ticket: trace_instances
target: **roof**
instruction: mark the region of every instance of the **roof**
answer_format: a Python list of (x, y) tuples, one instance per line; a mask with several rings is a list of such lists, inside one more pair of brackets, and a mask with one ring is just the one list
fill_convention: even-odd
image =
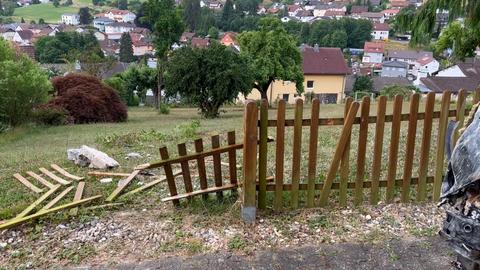
[(419, 59), (424, 57), (428, 57), (433, 58), (433, 54), (434, 53), (425, 51), (405, 50), (390, 50), (387, 55), (388, 57), (393, 58), (412, 59)]
[(373, 91), (375, 92), (379, 92), (385, 87), (394, 85), (405, 86), (410, 86), (413, 84), (407, 78), (403, 77), (381, 77), (375, 76), (371, 79), (373, 79)]
[(24, 30), (20, 31), (17, 31), (17, 32), (22, 39), (23, 40), (30, 40), (32, 39), (34, 34), (33, 33), (31, 30)]
[(410, 2), (409, 1), (399, 0), (393, 0), (391, 1), (390, 2), (390, 6), (393, 7), (406, 7), (410, 5)]
[(408, 63), (400, 61), (386, 61), (382, 63), (383, 68), (384, 67), (392, 67), (403, 68), (407, 69), (408, 67)]
[(311, 10), (301, 10), (297, 12), (296, 16), (299, 17), (310, 17), (314, 16), (313, 11)]
[(385, 51), (385, 46), (383, 42), (365, 42), (364, 47), (364, 52), (367, 53), (382, 53), (382, 55)]
[(288, 12), (294, 12), (302, 8), (298, 5), (288, 5)]
[(135, 28), (135, 25), (131, 24), (132, 23), (120, 22), (115, 22), (111, 23), (105, 26), (112, 27), (124, 27)]
[(480, 84), (480, 76), (470, 76), (468, 77), (429, 77), (420, 79), (423, 84), (428, 88), (433, 91), (439, 93), (449, 90), (453, 92), (458, 92), (461, 88), (471, 92), (475, 90)]
[(417, 59), (417, 62), (422, 66), (426, 65), (434, 61), (435, 59), (433, 57), (425, 56), (419, 59)]
[(386, 23), (374, 23), (373, 26), (373, 30), (376, 31), (388, 31), (390, 30), (390, 26)]
[(316, 47), (302, 46), (301, 50), (303, 58), (303, 62), (302, 66), (304, 74), (317, 75), (345, 75), (351, 73), (345, 62), (343, 54), (340, 48), (323, 48)]
[(385, 14), (389, 13), (390, 14), (394, 13), (392, 14), (397, 14), (401, 11), (398, 9), (389, 9), (381, 11), (381, 13)]
[(111, 23), (115, 22), (115, 21), (109, 18), (105, 17), (97, 17), (92, 21), (97, 22), (113, 22)]
[(128, 10), (123, 10), (113, 9), (109, 11), (106, 13), (111, 13), (115, 15), (126, 15), (131, 13), (134, 14)]
[(191, 40), (191, 45), (195, 47), (204, 48), (209, 46), (210, 44), (210, 40), (208, 38), (204, 38), (194, 37)]
[(352, 14), (359, 14), (361, 13), (368, 12), (368, 6), (361, 6), (355, 5), (357, 6), (352, 6), (351, 11)]
[(187, 42), (191, 40), (195, 35), (195, 33), (189, 32), (184, 32), (181, 36), (179, 40), (181, 42)]
[(360, 14), (361, 17), (370, 18), (381, 18), (385, 15), (379, 12), (364, 12)]
[(336, 10), (327, 10), (324, 15), (325, 16), (344, 16), (345, 14), (345, 12)]

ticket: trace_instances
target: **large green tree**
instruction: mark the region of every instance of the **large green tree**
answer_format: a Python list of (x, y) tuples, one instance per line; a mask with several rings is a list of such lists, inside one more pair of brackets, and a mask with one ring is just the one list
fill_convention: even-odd
[(48, 79), (48, 74), (26, 56), (16, 54), (7, 42), (0, 38), (0, 123), (15, 126), (27, 121), (34, 107), (47, 101), (49, 92), (51, 91), (52, 87)]
[[(449, 43), (454, 49), (457, 54), (456, 58), (462, 59), (466, 57), (471, 56), (473, 51), (480, 43), (480, 1), (476, 0), (428, 0), (416, 13), (402, 14), (397, 18), (403, 22), (403, 28), (411, 31), (412, 35), (411, 44), (416, 45), (429, 44), (433, 33), (435, 33), (437, 10), (448, 10), (450, 23), (453, 23), (456, 18), (464, 18), (464, 25), (461, 30), (462, 34), (452, 35), (448, 34)], [(469, 42), (465, 42), (461, 39), (469, 38)], [(458, 48), (460, 46), (463, 48)]]
[(140, 20), (151, 25), (154, 38), (155, 49), (157, 58), (158, 80), (158, 86), (154, 93), (156, 97), (155, 100), (155, 107), (158, 108), (161, 101), (161, 89), (163, 89), (164, 83), (164, 78), (163, 74), (165, 67), (168, 52), (171, 50), (171, 46), (178, 41), (184, 30), (184, 26), (181, 17), (177, 11), (173, 0), (149, 0), (145, 2), (144, 15)]
[(87, 7), (82, 7), (81, 9), (80, 7), (78, 14), (79, 14), (79, 18), (80, 24), (84, 25), (88, 25), (89, 24), (93, 21), (93, 17), (90, 13), (90, 9)]
[(260, 91), (262, 99), (267, 99), (267, 94), (268, 88), (273, 81), (278, 80), (291, 81), (296, 83), (296, 89), (300, 94), (303, 90), (303, 82), (302, 59), (300, 51), (297, 47), (295, 38), (287, 33), (279, 19), (272, 17), (267, 17), (260, 20), (260, 30), (241, 33), (238, 37), (241, 49), (241, 54), (245, 56), (249, 61), (251, 68), (254, 72), (254, 77), (255, 81), (252, 87)]
[(198, 0), (184, 0), (184, 5), (183, 16), (184, 20), (190, 31), (195, 31), (200, 21), (201, 16), (201, 12), (200, 1)]
[(129, 63), (135, 61), (135, 57), (133, 54), (133, 47), (131, 37), (129, 33), (123, 33), (120, 40), (120, 47), (119, 58), (121, 62)]
[(218, 116), (220, 107), (225, 104), (234, 102), (240, 93), (247, 94), (251, 91), (251, 87), (253, 80), (247, 61), (230, 49), (217, 43), (213, 43), (210, 47), (203, 49), (199, 48), (185, 47), (174, 52), (167, 66), (166, 73), (166, 83), (168, 94), (174, 96), (178, 94), (189, 102), (196, 105), (199, 109), (202, 115), (207, 118), (213, 118)]
[(226, 0), (226, 1), (223, 8), (220, 24), (224, 30), (228, 30), (228, 28), (230, 24), (230, 22), (234, 19), (235, 13), (233, 0)]

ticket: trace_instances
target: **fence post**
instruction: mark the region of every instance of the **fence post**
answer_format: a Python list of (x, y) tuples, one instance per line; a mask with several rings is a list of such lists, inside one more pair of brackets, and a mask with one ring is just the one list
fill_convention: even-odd
[(362, 98), (361, 109), (359, 136), (358, 144), (356, 176), (355, 181), (355, 186), (354, 201), (355, 205), (361, 204), (363, 200), (363, 184), (365, 176), (365, 166), (366, 152), (368, 132), (368, 122), (370, 106), (370, 97), (366, 96)]
[(292, 158), (292, 171), (291, 178), (292, 176), (291, 203), (291, 207), (294, 209), (298, 208), (299, 186), (300, 181), (301, 159), (301, 152), (302, 128), (303, 106), (303, 99), (297, 99), (295, 105), (294, 133), (293, 143)]
[(411, 96), (410, 101), (409, 121), (408, 123), (407, 140), (406, 149), (402, 186), (401, 200), (405, 203), (410, 199), (410, 188), (412, 175), (413, 163), (415, 152), (415, 143), (417, 127), (418, 116), (419, 102), (420, 94), (416, 93)]
[(467, 95), (466, 91), (462, 88), (458, 93), (457, 98), (456, 117), (457, 125), (454, 132), (454, 137), (452, 141), (452, 150), (458, 140), (460, 135), (460, 131), (463, 127), (464, 126), (465, 112), (466, 94)]
[(316, 174), (317, 158), (318, 133), (319, 111), (319, 100), (315, 98), (312, 102), (311, 115), (310, 135), (309, 146), (308, 171), (308, 176), (307, 207), (314, 207), (315, 185)]
[(375, 133), (374, 155), (371, 173), (371, 184), (372, 182), (370, 197), (370, 204), (378, 204), (379, 179), (380, 181), (381, 167), (382, 156), (383, 144), (384, 132), (385, 122), (386, 106), (387, 100), (386, 96), (381, 96), (378, 98), (377, 111), (377, 117)]
[(475, 91), (474, 93), (473, 104), (477, 104), (476, 103), (480, 102), (480, 85)]
[(391, 132), (390, 145), (388, 167), (387, 181), (386, 202), (389, 203), (393, 202), (395, 184), (397, 169), (399, 142), (401, 122), (401, 115), (402, 111), (403, 97), (399, 95), (397, 95), (394, 100), (393, 111), (392, 127)]
[(446, 130), (448, 122), (449, 108), (450, 104), (451, 92), (445, 91), (442, 98), (441, 111), (439, 122), (437, 142), (437, 152), (435, 166), (435, 171), (433, 191), (433, 200), (438, 201), (440, 197), (441, 187), (442, 184), (445, 161), (444, 152), (445, 154), (445, 142)]
[(423, 134), (420, 159), (418, 176), (417, 199), (419, 202), (424, 201), (426, 197), (426, 182), (428, 170), (429, 157), (431, 145), (431, 137), (432, 129), (433, 115), (435, 103), (435, 93), (431, 92), (427, 95), (425, 110), (425, 114), (423, 130)]
[[(340, 182), (339, 201), (341, 206), (346, 206), (347, 202), (347, 193), (349, 177), (349, 165), (350, 153), (351, 135), (349, 135), (341, 161), (340, 174)], [(347, 117), (350, 107), (353, 101), (352, 97), (348, 97), (345, 102), (344, 115), (344, 122)]]
[(275, 185), (274, 206), (274, 210), (279, 211), (283, 204), (283, 191), (284, 169), (284, 160), (285, 126), (285, 111), (286, 103), (282, 98), (278, 103), (277, 114), (276, 140), (276, 148), (275, 180)]
[(258, 204), (258, 208), (263, 210), (266, 209), (266, 202), (267, 170), (267, 154), (268, 148), (267, 144), (268, 130), (268, 101), (265, 99), (263, 99), (261, 104), (260, 111), (260, 138), (258, 168), (259, 172), (258, 175), (259, 181)]
[(254, 223), (256, 215), (256, 195), (257, 153), (257, 141), (258, 109), (255, 101), (248, 100), (245, 105), (244, 118), (244, 131), (243, 164), (243, 190), (241, 216), (245, 223)]

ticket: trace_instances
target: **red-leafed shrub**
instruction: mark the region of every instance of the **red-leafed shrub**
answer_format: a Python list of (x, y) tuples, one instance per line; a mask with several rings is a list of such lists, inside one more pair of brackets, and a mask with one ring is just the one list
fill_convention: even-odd
[(68, 76), (52, 78), (52, 84), (56, 93), (56, 97), (48, 103), (50, 106), (59, 107), (65, 109), (68, 113), (72, 121), (77, 124), (83, 123), (102, 122), (119, 122), (127, 120), (127, 107), (121, 101), (120, 97), (114, 89), (104, 84), (98, 79), (92, 76), (79, 74), (69, 74)]

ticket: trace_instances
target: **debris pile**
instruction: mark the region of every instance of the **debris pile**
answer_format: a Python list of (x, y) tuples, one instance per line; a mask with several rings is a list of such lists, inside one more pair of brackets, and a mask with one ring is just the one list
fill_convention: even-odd
[(83, 167), (87, 167), (97, 169), (110, 169), (118, 167), (120, 165), (117, 161), (110, 157), (105, 153), (85, 145), (83, 145), (78, 149), (67, 149), (67, 158), (72, 161), (77, 165)]

